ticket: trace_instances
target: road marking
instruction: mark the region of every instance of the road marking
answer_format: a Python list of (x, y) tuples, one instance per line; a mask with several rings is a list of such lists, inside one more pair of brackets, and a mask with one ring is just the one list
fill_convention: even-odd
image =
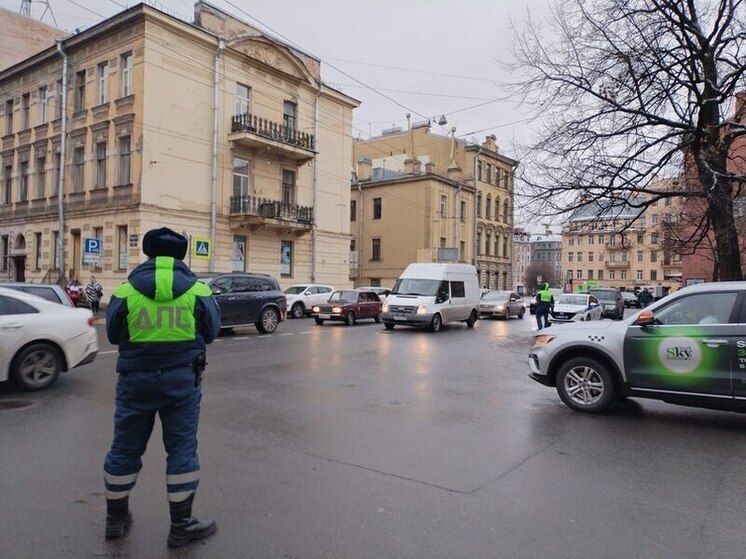
[(280, 333), (279, 336), (290, 336), (295, 335), (295, 333)]
[(232, 338), (235, 340), (245, 340), (250, 338), (248, 336), (244, 336), (242, 337), (238, 337)]

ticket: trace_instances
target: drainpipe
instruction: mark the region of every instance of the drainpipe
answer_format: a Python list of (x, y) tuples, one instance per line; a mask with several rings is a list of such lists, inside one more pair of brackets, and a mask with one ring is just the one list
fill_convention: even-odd
[(477, 163), (483, 147), (479, 146), (473, 164), (473, 179), (475, 191), (474, 196), (475, 201), (474, 206), (474, 247), (473, 264), (477, 266), (478, 248), (478, 240), (477, 236), (478, 226), (478, 200), (479, 202), (478, 193), (479, 193), (478, 186)]
[(58, 51), (63, 58), (61, 103), (62, 107), (61, 112), (60, 170), (57, 188), (58, 200), (58, 227), (57, 250), (60, 273), (64, 276), (64, 210), (63, 200), (66, 154), (67, 116), (68, 57), (63, 49), (63, 40), (57, 39), (56, 46)]
[(317, 249), (317, 236), (316, 232), (317, 226), (317, 202), (318, 180), (318, 154), (319, 130), (320, 103), (321, 89), (321, 84), (319, 81), (319, 87), (317, 91), (315, 102), (314, 123), (314, 148), (315, 152), (313, 167), (312, 206), (313, 218), (311, 234), (311, 282), (316, 283)]
[(214, 56), (214, 91), (213, 114), (213, 135), (212, 158), (211, 197), (210, 238), (211, 249), (209, 263), (209, 271), (214, 273), (215, 267), (217, 213), (216, 207), (217, 203), (218, 150), (219, 105), (219, 59), (221, 54), (225, 47), (225, 43), (223, 39), (219, 39), (217, 51)]
[(358, 282), (358, 287), (363, 286), (362, 279), (362, 255), (364, 239), (363, 238), (363, 219), (364, 215), (362, 186), (361, 182), (358, 182), (359, 202), (359, 206), (358, 227), (359, 231), (358, 236), (359, 242), (356, 248), (358, 260), (358, 272), (357, 276)]

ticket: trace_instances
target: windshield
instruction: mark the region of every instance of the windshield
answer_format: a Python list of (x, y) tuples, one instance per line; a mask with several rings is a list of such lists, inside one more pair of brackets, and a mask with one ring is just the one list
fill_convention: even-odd
[(485, 293), (482, 297), (483, 300), (510, 300), (510, 292), (504, 291), (492, 291)]
[(615, 301), (616, 299), (616, 291), (612, 289), (602, 289), (598, 290), (594, 289), (595, 290), (589, 290), (589, 294), (595, 295), (596, 299), (610, 301), (608, 300)]
[(284, 292), (285, 294), (292, 295), (300, 294), (304, 292), (306, 290), (307, 286), (303, 285), (299, 286), (294, 286), (287, 288)]
[(587, 303), (586, 296), (580, 295), (560, 295), (556, 302), (557, 304), (574, 305), (585, 306)]
[(358, 299), (358, 291), (335, 291), (330, 297), (328, 301), (329, 303), (338, 302), (356, 302)]
[(427, 296), (434, 296), (438, 293), (438, 289), (441, 283), (440, 280), (419, 279), (407, 278), (400, 278), (396, 283), (392, 291), (392, 294)]

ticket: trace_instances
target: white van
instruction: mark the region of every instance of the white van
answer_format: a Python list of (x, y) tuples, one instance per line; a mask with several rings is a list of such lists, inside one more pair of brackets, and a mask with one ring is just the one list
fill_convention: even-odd
[(438, 331), (443, 323), (462, 321), (472, 328), (478, 319), (480, 291), (475, 266), (462, 264), (428, 263), (411, 263), (404, 271), (397, 281), (383, 306), (381, 317), (387, 330), (391, 330), (397, 325), (428, 327), (433, 331)]

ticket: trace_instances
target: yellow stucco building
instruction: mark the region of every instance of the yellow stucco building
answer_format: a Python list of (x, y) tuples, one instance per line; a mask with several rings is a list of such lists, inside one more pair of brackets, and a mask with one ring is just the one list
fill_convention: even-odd
[(275, 275), (283, 285), (310, 280), (349, 286), (349, 221), (340, 208), (349, 205), (352, 110), (360, 103), (320, 82), (320, 60), (263, 33), (209, 4), (197, 2), (193, 22), (188, 23), (146, 5), (136, 5), (0, 72), (2, 159), (0, 197), (0, 254), (4, 278), (55, 282), (60, 270), (75, 270), (84, 281), (91, 272), (110, 289), (144, 258), (140, 246), (143, 234), (152, 227), (167, 226), (191, 237), (189, 261), (195, 271), (252, 271)]
[(416, 123), (406, 130), (392, 129), (380, 136), (354, 143), (356, 174), (352, 182), (350, 215), (352, 236), (350, 276), (356, 285), (378, 285), (391, 286), (408, 263), (415, 262), (451, 261), (476, 264), (482, 287), (494, 289), (512, 289), (513, 184), (514, 171), (518, 162), (500, 153), (495, 136), (489, 136), (478, 146), (455, 138), (454, 130), (450, 136), (431, 133), (429, 123)]

